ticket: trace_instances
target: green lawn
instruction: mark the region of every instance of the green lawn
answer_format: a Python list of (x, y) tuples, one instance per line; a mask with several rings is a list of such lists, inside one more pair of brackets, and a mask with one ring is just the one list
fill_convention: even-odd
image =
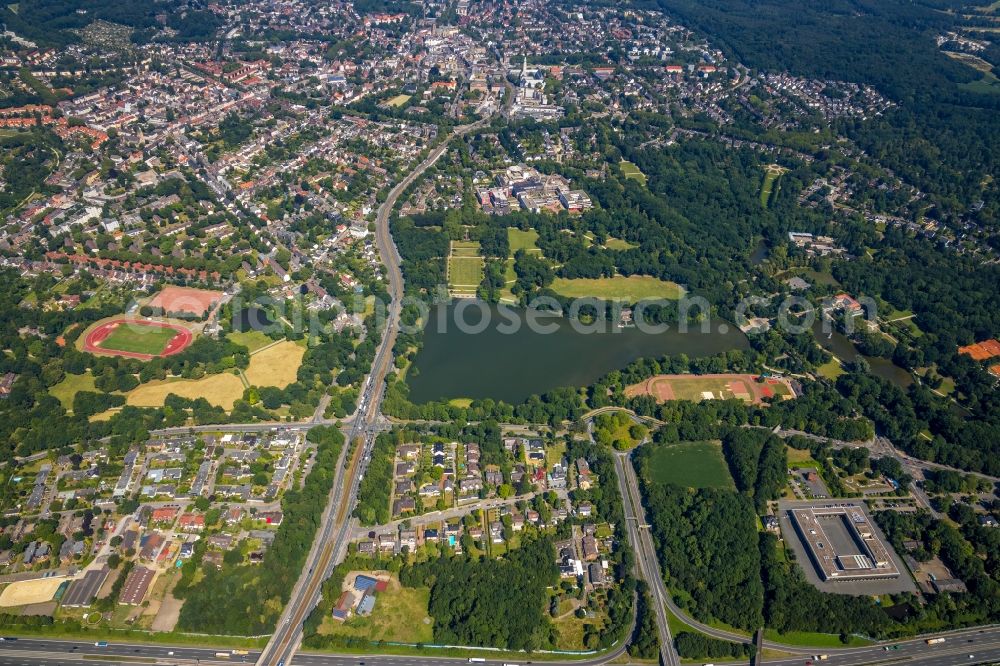
[(79, 375), (67, 373), (63, 380), (49, 389), (49, 393), (60, 401), (65, 409), (72, 411), (73, 400), (76, 394), (80, 391), (87, 391), (94, 392), (96, 389), (93, 376), (88, 370), (85, 374)]
[(319, 631), (322, 634), (360, 637), (375, 641), (392, 641), (410, 643), (430, 643), (433, 638), (433, 622), (428, 616), (430, 588), (403, 588), (392, 584), (388, 590), (378, 593), (375, 607), (371, 615), (367, 617), (353, 616), (344, 623), (339, 623), (330, 618), (325, 619)]
[(806, 280), (815, 284), (823, 284), (836, 287), (840, 287), (840, 284), (832, 274), (828, 272), (820, 272), (810, 269), (805, 269), (798, 271), (798, 274)]
[(274, 342), (269, 336), (259, 331), (255, 331), (251, 330), (246, 332), (233, 332), (227, 335), (227, 338), (233, 342), (247, 347), (251, 353), (268, 345)]
[(838, 377), (846, 372), (840, 364), (834, 359), (831, 360), (817, 368), (817, 372), (819, 375), (831, 380), (835, 380)]
[(505, 285), (500, 294), (501, 300), (512, 301), (512, 302), (518, 300), (513, 296), (512, 288), (516, 280), (516, 273), (514, 267), (515, 261), (513, 257), (508, 257), (505, 263)]
[(463, 257), (467, 258), (478, 257), (480, 256), (480, 244), (476, 241), (453, 241), (451, 244), (451, 257)]
[(480, 247), (478, 241), (452, 241), (451, 246), (451, 251), (448, 261), (448, 274), (449, 288), (451, 292), (463, 295), (473, 295), (484, 278), (484, 263), (480, 255)]
[(618, 250), (620, 251), (632, 249), (638, 247), (636, 244), (620, 239), (613, 237), (608, 237), (604, 245), (605, 248), (612, 250)]
[(609, 300), (620, 300), (632, 303), (647, 299), (679, 299), (683, 294), (682, 288), (674, 282), (666, 281), (649, 276), (634, 275), (629, 277), (619, 276), (608, 278), (582, 278), (576, 279), (556, 278), (550, 287), (557, 293), (568, 298), (594, 297)]
[(657, 446), (648, 461), (646, 472), (652, 481), (658, 483), (666, 483), (695, 488), (734, 488), (733, 481), (722, 455), (721, 446), (718, 442), (704, 441), (673, 444), (668, 446)]
[(407, 103), (411, 99), (411, 95), (401, 94), (389, 99), (386, 103), (386, 105), (397, 108), (401, 107)]
[(762, 206), (767, 207), (769, 206), (779, 174), (772, 170), (766, 170), (762, 183), (760, 195), (760, 199)]
[(912, 317), (914, 313), (910, 310), (901, 310), (894, 308), (884, 316), (885, 320), (890, 322), (901, 318), (908, 317)]
[(784, 634), (780, 634), (773, 630), (765, 629), (765, 638), (770, 641), (778, 642), (789, 645), (807, 647), (827, 647), (831, 648), (850, 647), (860, 647), (871, 645), (871, 641), (853, 635), (847, 644), (842, 643), (838, 635), (812, 632), (791, 632)]
[(641, 185), (645, 186), (647, 182), (647, 177), (635, 164), (629, 161), (622, 160), (619, 165), (623, 175), (627, 178), (637, 181)]
[(541, 252), (537, 245), (539, 234), (534, 229), (522, 230), (514, 228), (508, 228), (508, 237), (511, 255), (515, 254), (519, 250), (525, 250), (529, 252)]
[(105, 340), (101, 342), (99, 346), (104, 349), (154, 355), (160, 354), (166, 345), (177, 333), (175, 329), (131, 323), (116, 326)]
[(453, 291), (474, 292), (483, 279), (483, 260), (477, 257), (453, 257), (449, 258), (449, 286)]
[(886, 314), (883, 318), (890, 328), (895, 329), (902, 334), (906, 334), (914, 338), (918, 338), (922, 336), (923, 332), (916, 323), (916, 319), (913, 315), (912, 311), (894, 309)]

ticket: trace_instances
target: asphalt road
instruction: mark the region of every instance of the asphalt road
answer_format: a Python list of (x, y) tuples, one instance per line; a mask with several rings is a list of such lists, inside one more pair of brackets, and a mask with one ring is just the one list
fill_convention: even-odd
[[(175, 647), (111, 642), (107, 647), (97, 647), (91, 642), (20, 638), (16, 641), (0, 643), (0, 666), (81, 666), (81, 662), (116, 664), (154, 663), (177, 666), (252, 663), (259, 653), (251, 650), (248, 655), (233, 655), (230, 650), (195, 647)], [(1000, 662), (1000, 634), (991, 629), (972, 629), (948, 634), (944, 643), (929, 646), (922, 640), (900, 641), (898, 650), (885, 650), (883, 646), (856, 648), (841, 652), (829, 651), (827, 659), (819, 661), (811, 654), (769, 659), (758, 662), (776, 666), (802, 665), (810, 662), (832, 666), (853, 666), (903, 664), (917, 666), (948, 666), (960, 664), (984, 664)], [(437, 657), (432, 655), (392, 656), (299, 653), (291, 657), (290, 666), (449, 666), (468, 661), (460, 658)], [(558, 666), (598, 666), (614, 659), (621, 649), (597, 658), (565, 662), (554, 661), (536, 662)], [(484, 653), (488, 666), (516, 663), (521, 666), (532, 663), (529, 659), (491, 659)], [(218, 657), (224, 651), (228, 656)]]
[(635, 555), (635, 559), (640, 576), (648, 585), (657, 617), (657, 624), (660, 641), (660, 661), (663, 666), (676, 666), (680, 664), (680, 659), (675, 650), (666, 614), (666, 605), (669, 601), (669, 594), (665, 588), (649, 532), (644, 528), (645, 516), (631, 463), (625, 454), (614, 454), (614, 462), (622, 499), (627, 531)]
[(403, 179), (392, 188), (376, 214), (376, 243), (387, 274), (388, 292), (392, 299), (381, 341), (372, 369), (363, 386), (357, 412), (348, 435), (349, 443), (359, 438), (364, 442), (361, 455), (348, 462), (348, 468), (340, 466), (323, 519), (323, 525), (316, 538), (301, 576), (281, 617), (277, 629), (256, 662), (261, 666), (284, 666), (289, 663), (301, 639), (302, 623), (319, 601), (322, 584), (337, 561), (342, 557), (351, 534), (351, 512), (381, 418), (380, 406), (384, 393), (386, 376), (393, 366), (393, 349), (398, 331), (399, 316), (402, 308), (403, 284), (399, 255), (389, 230), (389, 218), (399, 196), (428, 168), (444, 154), (451, 140), (483, 125), (485, 120), (475, 124), (458, 128), (437, 147)]
[(890, 644), (853, 649), (845, 652), (830, 651), (826, 660), (818, 661), (811, 655), (765, 660), (765, 664), (780, 666), (802, 665), (810, 661), (819, 666), (820, 662), (832, 666), (860, 666), (868, 664), (900, 664), (930, 666), (962, 664), (982, 664), (1000, 662), (1000, 635), (994, 630), (975, 629), (949, 634), (943, 643), (928, 646), (924, 640), (913, 640), (897, 643), (900, 649), (892, 650)]

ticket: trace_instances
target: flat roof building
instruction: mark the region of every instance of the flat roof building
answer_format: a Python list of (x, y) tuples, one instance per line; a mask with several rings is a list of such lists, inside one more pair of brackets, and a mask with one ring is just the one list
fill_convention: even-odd
[(797, 508), (789, 511), (790, 519), (803, 543), (821, 579), (825, 581), (870, 579), (877, 578), (895, 578), (901, 575), (887, 547), (874, 532), (862, 507), (855, 505)]

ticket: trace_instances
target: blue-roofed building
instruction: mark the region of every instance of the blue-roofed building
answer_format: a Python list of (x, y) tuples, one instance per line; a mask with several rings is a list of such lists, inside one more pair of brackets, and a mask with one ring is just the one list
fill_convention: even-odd
[(354, 584), (354, 588), (359, 591), (366, 592), (374, 588), (377, 583), (376, 579), (372, 577), (364, 575), (358, 575), (355, 580)]

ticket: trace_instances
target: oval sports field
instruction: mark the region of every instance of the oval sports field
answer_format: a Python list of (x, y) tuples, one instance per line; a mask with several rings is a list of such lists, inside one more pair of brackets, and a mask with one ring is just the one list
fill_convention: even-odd
[(191, 331), (181, 325), (134, 319), (117, 319), (102, 323), (87, 333), (83, 345), (83, 351), (92, 353), (114, 355), (145, 360), (149, 360), (155, 357), (166, 357), (183, 351), (194, 340)]

